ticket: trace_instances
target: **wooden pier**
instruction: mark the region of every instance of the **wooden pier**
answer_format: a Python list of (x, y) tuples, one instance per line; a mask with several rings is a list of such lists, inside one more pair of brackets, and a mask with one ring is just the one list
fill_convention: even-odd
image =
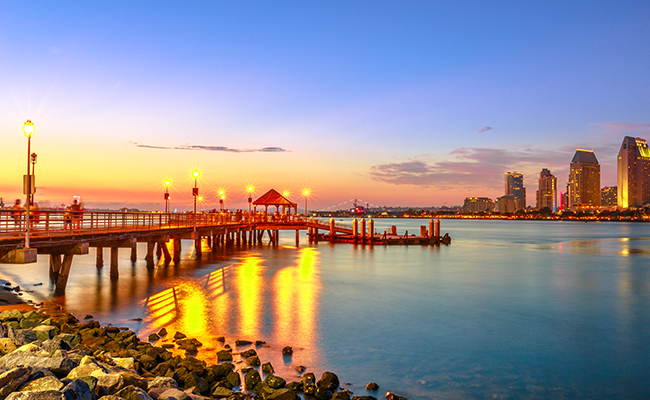
[(146, 243), (145, 265), (152, 270), (157, 264), (156, 259), (166, 265), (179, 263), (181, 256), (181, 240), (190, 239), (194, 241), (194, 255), (201, 260), (204, 243), (212, 252), (260, 245), (266, 240), (269, 245), (278, 247), (280, 231), (295, 231), (296, 247), (300, 242), (300, 231), (307, 231), (309, 244), (324, 241), (332, 243), (353, 243), (373, 245), (439, 245), (447, 240), (439, 236), (439, 221), (430, 220), (430, 230), (421, 229), (421, 236), (398, 235), (394, 232), (381, 234), (374, 233), (374, 222), (370, 219), (366, 230), (366, 220), (353, 220), (352, 226), (336, 223), (333, 218), (326, 222), (297, 215), (286, 214), (282, 215), (259, 212), (249, 215), (230, 213), (196, 213), (119, 212), (85, 211), (71, 217), (62, 210), (42, 210), (31, 212), (30, 227), (30, 248), (24, 248), (27, 217), (24, 210), (0, 210), (0, 263), (20, 264), (37, 262), (37, 255), (49, 255), (50, 277), (56, 288), (55, 293), (64, 294), (74, 256), (89, 254), (90, 248), (95, 248), (97, 269), (104, 268), (104, 248), (109, 252), (110, 277), (117, 279), (119, 275), (118, 260), (118, 249), (129, 249), (131, 262), (135, 263), (138, 257), (137, 250), (138, 243)]

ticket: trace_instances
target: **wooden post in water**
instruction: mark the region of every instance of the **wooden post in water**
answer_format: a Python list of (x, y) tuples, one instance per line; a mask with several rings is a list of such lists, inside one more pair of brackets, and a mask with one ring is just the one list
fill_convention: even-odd
[(279, 232), (280, 232), (279, 230), (275, 230), (275, 235), (274, 233), (275, 238), (274, 242), (275, 246), (278, 246), (279, 244)]
[(440, 236), (440, 219), (436, 219), (435, 224), (435, 235), (438, 239)]
[(317, 244), (318, 244), (318, 234), (319, 236), (318, 228), (314, 228), (314, 243)]
[(131, 250), (130, 259), (132, 263), (135, 263), (137, 260), (137, 239), (133, 238), (131, 238)]
[(361, 243), (364, 244), (365, 244), (366, 238), (366, 222), (365, 218), (362, 218), (361, 221), (361, 228), (360, 226), (361, 234)]
[(50, 280), (54, 285), (57, 281), (59, 272), (61, 268), (61, 254), (51, 254), (50, 257)]
[(118, 247), (111, 247), (110, 256), (110, 277), (115, 278), (119, 276), (118, 263)]
[(241, 232), (238, 226), (236, 233), (235, 231), (236, 241), (236, 246), (239, 247), (241, 246)]
[(167, 265), (171, 263), (172, 258), (165, 242), (161, 240), (161, 241), (158, 242), (158, 248), (161, 249), (164, 256), (164, 260), (166, 266)]
[(299, 247), (299, 230), (296, 230), (295, 233), (295, 239), (296, 247)]
[(373, 246), (374, 232), (374, 220), (371, 218), (369, 218), (368, 223), (368, 242), (370, 246)]
[(333, 217), (331, 217), (329, 223), (330, 230), (329, 228), (330, 234), (330, 243), (334, 243), (335, 239), (335, 221)]
[(151, 240), (147, 241), (147, 252), (145, 257), (146, 263), (147, 268), (150, 269), (154, 267), (154, 258), (155, 246), (155, 242)]
[(202, 250), (201, 235), (197, 230), (194, 240), (195, 252), (196, 258), (200, 260), (202, 257)]
[(157, 259), (159, 260), (162, 256), (162, 245), (160, 241), (156, 242), (155, 243), (156, 247), (156, 251), (155, 251)]
[(173, 240), (173, 260), (176, 265), (180, 264), (181, 256), (181, 241), (180, 237), (174, 237)]
[(358, 235), (358, 221), (356, 217), (353, 220), (353, 241), (355, 245), (357, 243)]
[(97, 269), (102, 269), (104, 264), (103, 255), (103, 247), (100, 246), (96, 248), (96, 265)]
[(65, 291), (73, 258), (73, 253), (65, 253), (62, 261), (61, 268), (58, 275), (56, 284), (55, 295), (62, 295)]
[(432, 239), (434, 239), (436, 235), (435, 236), (434, 227), (434, 220), (432, 219), (430, 219), (429, 224), (429, 237)]

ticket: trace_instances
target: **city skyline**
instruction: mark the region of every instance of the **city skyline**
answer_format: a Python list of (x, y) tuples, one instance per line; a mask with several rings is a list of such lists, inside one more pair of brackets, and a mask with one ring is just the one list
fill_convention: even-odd
[(27, 153), (21, 125), (30, 118), (36, 127), (31, 150), (39, 155), (36, 170), (36, 202), (69, 203), (76, 194), (90, 207), (164, 209), (164, 179), (170, 179), (171, 207), (186, 211), (192, 207), (193, 169), (200, 170), (199, 186), (209, 208), (219, 208), (218, 189), (226, 190), (226, 208), (246, 208), (247, 186), (254, 185), (257, 197), (272, 188), (288, 192), (302, 206), (301, 190), (310, 187), (309, 209), (322, 209), (357, 196), (378, 205), (444, 206), (461, 205), (467, 196), (501, 197), (503, 172), (515, 170), (531, 178), (547, 167), (558, 177), (561, 189), (570, 172), (568, 162), (576, 147), (595, 150), (601, 163), (601, 186), (617, 185), (616, 160), (624, 136), (647, 137), (650, 132), (647, 116), (650, 57), (650, 29), (645, 22), (650, 6), (644, 2), (581, 2), (559, 5), (468, 2), (452, 3), (331, 2), (326, 4), (201, 3), (75, 4), (74, 8), (39, 2), (4, 4), (0, 19), (0, 68), (4, 90), (0, 94), (0, 159), (0, 195), (7, 204), (20, 197)]

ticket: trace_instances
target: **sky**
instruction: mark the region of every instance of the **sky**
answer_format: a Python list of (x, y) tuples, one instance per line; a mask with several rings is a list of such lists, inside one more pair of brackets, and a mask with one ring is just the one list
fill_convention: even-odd
[(650, 139), (650, 1), (574, 1), (429, 1), (192, 1), (127, 1), (93, 2), (8, 1), (0, 3), (0, 195), (7, 204), (22, 196), (22, 175), (27, 173), (27, 139), (22, 133), (23, 123), (30, 118), (37, 128), (30, 147), (36, 154), (36, 202), (54, 207), (80, 195), (87, 208), (164, 210), (164, 179), (170, 179), (171, 209), (192, 209), (193, 169), (202, 173), (196, 182), (204, 199), (202, 209), (218, 208), (218, 189), (226, 192), (226, 208), (247, 208), (247, 186), (254, 185), (254, 198), (275, 187), (304, 208), (303, 188), (309, 188), (308, 209), (326, 209), (356, 197), (375, 206), (460, 206), (466, 196), (485, 196), (494, 199), (504, 194), (504, 172), (523, 172), (529, 206), (534, 206), (540, 170), (547, 167), (558, 179), (558, 187), (565, 187), (571, 158), (577, 148), (593, 150), (601, 164), (601, 186), (616, 186), (616, 157), (624, 135)]

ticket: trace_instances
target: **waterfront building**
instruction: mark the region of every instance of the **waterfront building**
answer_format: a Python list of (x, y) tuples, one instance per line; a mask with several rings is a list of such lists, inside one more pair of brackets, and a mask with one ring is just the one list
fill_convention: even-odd
[(618, 199), (617, 190), (617, 186), (610, 187), (606, 186), (601, 189), (601, 205), (611, 207), (617, 207), (617, 197)]
[(626, 136), (623, 140), (618, 156), (617, 164), (618, 208), (640, 207), (646, 204), (650, 203), (650, 151), (647, 143), (645, 139)]
[(487, 212), (490, 213), (494, 210), (494, 203), (491, 198), (483, 197), (468, 197), (464, 199), (463, 211), (466, 213), (483, 213)]
[(577, 149), (575, 154), (570, 164), (570, 172), (568, 186), (568, 202), (569, 208), (573, 210), (584, 209), (591, 209), (599, 207), (601, 203), (600, 194), (600, 165), (593, 151), (589, 150)]
[(517, 207), (517, 210), (526, 208), (526, 190), (523, 183), (523, 174), (516, 172), (505, 172), (505, 194), (506, 196), (510, 195), (515, 196), (518, 200), (516, 207)]
[(512, 195), (504, 195), (506, 196), (499, 197), (496, 201), (496, 205), (497, 209), (500, 214), (510, 214), (515, 212), (520, 209), (518, 205), (519, 203), (519, 199)]
[(537, 209), (548, 208), (554, 212), (557, 211), (557, 179), (548, 169), (544, 168), (540, 173), (539, 184), (539, 188), (537, 191)]

